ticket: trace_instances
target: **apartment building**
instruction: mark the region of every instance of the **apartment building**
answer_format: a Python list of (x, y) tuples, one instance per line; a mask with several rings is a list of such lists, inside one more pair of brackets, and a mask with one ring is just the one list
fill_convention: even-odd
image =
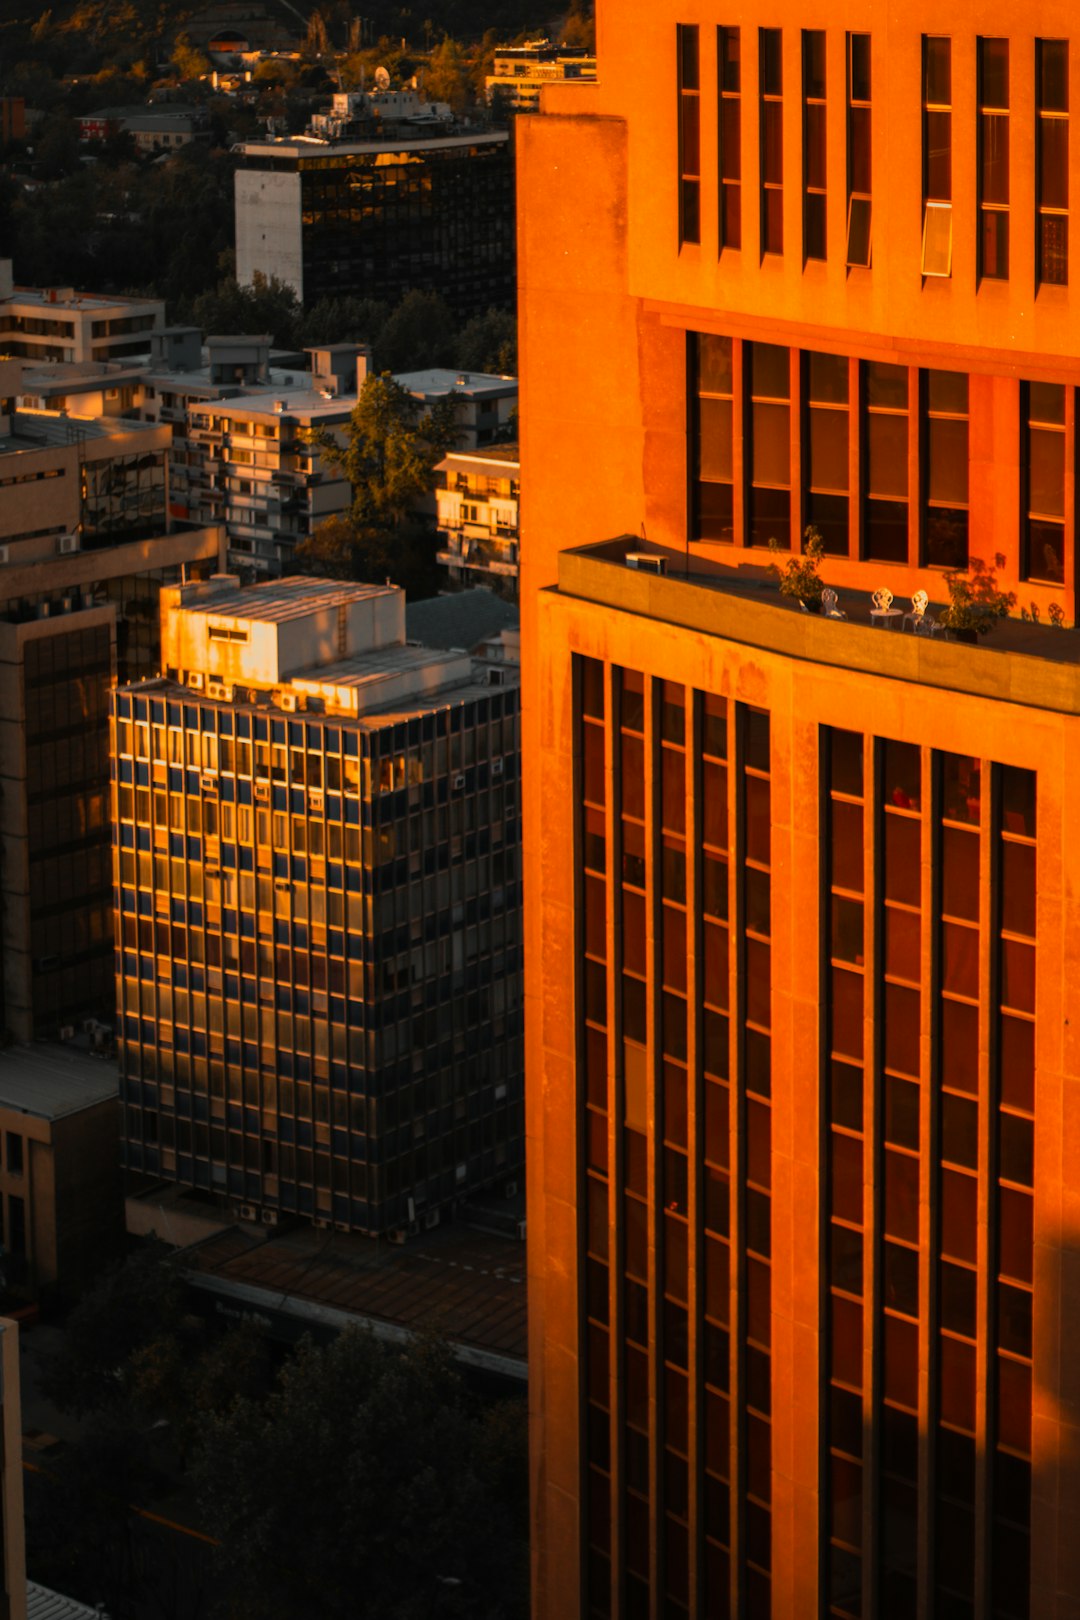
[(495, 446), (473, 453), (451, 451), (436, 468), (436, 517), (440, 546), (438, 561), (448, 569), (451, 580), (458, 586), (485, 584), (516, 599), (518, 571), (518, 523), (520, 464), (517, 444)]
[[(1075, 426), (1080, 322), (1068, 227), (1080, 152), (1070, 135), (1080, 55), (1069, 7), (886, 11), (860, 4), (729, 10), (600, 0), (598, 85), (546, 89), (540, 116), (520, 120), (524, 691), (528, 1116), (535, 1616), (1066, 1617), (1080, 1604), (1077, 1317), (1077, 1096), (1074, 783), (1078, 728)], [(765, 564), (797, 557), (807, 524), (821, 532), (834, 613), (814, 616), (780, 594)], [(941, 631), (951, 574), (1010, 594), (1011, 614), (975, 646)]]
[(487, 102), (495, 108), (517, 112), (531, 112), (538, 110), (541, 90), (551, 82), (581, 81), (588, 82), (596, 79), (596, 57), (585, 48), (554, 44), (545, 39), (518, 46), (499, 47), (492, 57), (492, 72), (484, 77)]
[(124, 1156), (132, 1191), (160, 1180), (208, 1192), (227, 1213), (272, 1224), (291, 1215), (347, 1230), (404, 1237), (437, 1223), (469, 1193), (514, 1179), (523, 1153), (517, 681), (504, 661), (494, 683), (489, 668), (457, 650), (430, 651), (406, 640), (402, 591), (295, 577), (244, 588), (224, 576), (162, 595), (162, 676), (117, 690), (113, 705), (117, 971)]
[(438, 401), (453, 396), (458, 434), (458, 448), (469, 451), (489, 446), (508, 438), (514, 430), (518, 406), (518, 379), (514, 377), (441, 368), (429, 368), (425, 370), (395, 374), (395, 380), (428, 410)]
[(149, 353), (151, 331), (165, 324), (165, 304), (160, 300), (81, 293), (71, 288), (26, 289), (13, 286), (11, 260), (0, 260), (0, 349), (6, 356), (45, 361), (107, 361)]
[(389, 138), (342, 142), (307, 136), (241, 143), (236, 178), (236, 278), (247, 286), (257, 272), (284, 280), (308, 306), (326, 297), (359, 296), (396, 303), (411, 289), (438, 291), (460, 320), (512, 303), (514, 288), (514, 160), (507, 131), (427, 132), (420, 130)]
[(225, 536), (212, 528), (165, 534), (167, 429), (134, 422), (65, 419), (53, 413), (16, 410), (23, 364), (0, 362), (0, 844), (4, 873), (4, 905), (0, 931), (0, 1027), (19, 1041), (58, 1033), (87, 1015), (109, 1023), (112, 1006), (111, 887), (108, 854), (108, 688), (117, 673), (130, 680), (158, 668), (157, 592), (161, 584), (218, 568)]

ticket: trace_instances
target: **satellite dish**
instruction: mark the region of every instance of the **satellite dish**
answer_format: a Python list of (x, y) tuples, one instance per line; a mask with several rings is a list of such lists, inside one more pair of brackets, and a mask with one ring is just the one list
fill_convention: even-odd
[(375, 71), (374, 75), (376, 86), (381, 90), (387, 90), (390, 86), (390, 76), (388, 70), (383, 66), (379, 66)]

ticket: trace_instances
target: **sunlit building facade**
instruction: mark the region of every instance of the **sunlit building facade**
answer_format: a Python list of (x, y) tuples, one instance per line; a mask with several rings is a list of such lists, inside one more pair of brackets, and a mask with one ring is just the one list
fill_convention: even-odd
[[(1068, 8), (998, 8), (992, 19), (832, 5), (769, 13), (600, 2), (597, 85), (544, 90), (539, 118), (520, 120), (525, 827), (534, 1614), (541, 1620), (679, 1617), (1035, 1617), (1072, 1615), (1080, 1602), (1080, 1372), (1070, 1344), (1078, 1310), (1077, 1096), (1074, 807), (1077, 742), (1075, 427), (1080, 333), (1068, 223), (1079, 49)], [(838, 617), (808, 613), (780, 594), (765, 565), (795, 556), (807, 525), (819, 529)], [(1008, 596), (1009, 616), (974, 646), (943, 632), (950, 571)]]
[(431, 1226), (470, 1193), (512, 1180), (523, 1154), (517, 672), (501, 668), (498, 688), (467, 654), (406, 645), (401, 590), (298, 578), (244, 589), (223, 575), (203, 586), (178, 588), (163, 599), (162, 678), (117, 690), (114, 709), (117, 970), (124, 1154), (133, 1187), (160, 1179), (216, 1195), (225, 1211), (272, 1224), (291, 1215), (372, 1234), (407, 1233)]

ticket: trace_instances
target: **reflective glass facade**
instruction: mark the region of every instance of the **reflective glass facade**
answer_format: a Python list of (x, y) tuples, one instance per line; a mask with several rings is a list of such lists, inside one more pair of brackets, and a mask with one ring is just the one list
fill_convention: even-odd
[(515, 1172), (523, 1156), (518, 698), (515, 688), (445, 700), (405, 719), (358, 722), (199, 699), (169, 684), (119, 690), (114, 699), (115, 887), (120, 1050), (126, 1167), (271, 1211), (302, 1215), (370, 1233), (408, 1226), (464, 1194)]

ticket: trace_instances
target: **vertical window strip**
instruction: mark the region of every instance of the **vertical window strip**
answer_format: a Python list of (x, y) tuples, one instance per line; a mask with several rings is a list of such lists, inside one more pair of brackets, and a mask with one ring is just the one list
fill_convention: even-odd
[(782, 254), (784, 247), (783, 214), (783, 85), (782, 30), (763, 28), (758, 30), (759, 52), (761, 187), (761, 248), (763, 254)]
[(1009, 274), (1010, 130), (1009, 40), (996, 38), (980, 38), (978, 42), (978, 90), (979, 96), (978, 141), (979, 273), (985, 279), (1006, 280)]
[(937, 1035), (934, 1069), (936, 1219), (931, 1260), (936, 1298), (935, 1367), (931, 1420), (935, 1460), (935, 1521), (946, 1530), (937, 1537), (932, 1578), (935, 1605), (973, 1614), (976, 1589), (977, 1441), (980, 1425), (977, 1367), (978, 1345), (980, 1143), (986, 1102), (980, 1080), (980, 935), (986, 924), (981, 888), (984, 771), (980, 759), (953, 754), (935, 755), (937, 806), (935, 895)]
[(1021, 385), (1022, 432), (1023, 528), (1022, 566), (1025, 578), (1060, 585), (1065, 579), (1065, 529), (1066, 467), (1071, 465), (1067, 441), (1071, 436), (1066, 420), (1066, 390), (1063, 384), (1025, 383)]
[(869, 267), (871, 262), (872, 230), (872, 122), (871, 35), (864, 33), (850, 33), (847, 37), (847, 165), (848, 186), (847, 261), (848, 267)]
[(878, 819), (877, 994), (878, 1131), (873, 1156), (878, 1202), (875, 1399), (879, 1465), (878, 1606), (882, 1614), (909, 1614), (916, 1610), (919, 1501), (921, 1235), (920, 1228), (922, 1133), (920, 1030), (922, 1022), (922, 821), (924, 798), (921, 749), (911, 744), (882, 739), (877, 746)]
[(1036, 185), (1038, 214), (1037, 269), (1040, 284), (1065, 286), (1068, 282), (1069, 191), (1069, 41), (1041, 39), (1036, 41), (1037, 159)]
[(701, 1010), (699, 1116), (697, 1138), (700, 1154), (702, 1253), (699, 1288), (701, 1352), (695, 1405), (704, 1426), (700, 1519), (704, 1546), (703, 1613), (721, 1615), (730, 1612), (733, 1513), (731, 1302), (736, 1269), (732, 1262), (732, 1139), (737, 1124), (730, 1075), (731, 837), (729, 814), (729, 708), (726, 698), (697, 694), (700, 755), (696, 761), (698, 806), (697, 845), (699, 849), (697, 987)]
[(951, 275), (952, 241), (952, 133), (951, 38), (926, 34), (923, 38), (923, 117), (924, 217), (922, 260), (922, 274), (927, 277), (947, 277)]
[(699, 31), (697, 25), (678, 24), (677, 29), (678, 86), (679, 245), (700, 243), (700, 94)]
[(998, 900), (995, 922), (994, 988), (997, 1005), (997, 1034), (992, 1046), (993, 1168), (991, 1184), (991, 1376), (995, 1397), (991, 1422), (991, 1529), (990, 1612), (994, 1620), (1029, 1620), (1032, 1451), (1033, 1195), (1034, 1175), (1034, 1080), (1037, 868), (1035, 773), (1013, 767), (996, 770), (994, 867)]
[(791, 546), (791, 396), (790, 349), (758, 342), (744, 345), (748, 399), (749, 475), (747, 497), (746, 545), (766, 546), (774, 538), (784, 550)]
[(923, 548), (926, 564), (947, 569), (966, 569), (968, 564), (969, 488), (969, 391), (966, 373), (925, 370), (920, 378), (924, 421), (922, 437), (924, 506), (923, 513)]
[(649, 1263), (651, 1217), (648, 1174), (649, 1044), (649, 930), (647, 911), (651, 889), (648, 800), (655, 779), (645, 752), (651, 729), (647, 708), (651, 698), (650, 684), (640, 672), (624, 668), (618, 672), (619, 730), (618, 796), (622, 861), (620, 940), (623, 954), (618, 969), (622, 1087), (620, 1178), (615, 1190), (624, 1233), (622, 1289), (622, 1342), (618, 1350), (623, 1391), (619, 1503), (627, 1605), (632, 1613), (648, 1606), (650, 1588), (655, 1576), (651, 1553), (650, 1403), (654, 1377), (653, 1294)]
[(802, 376), (805, 405), (805, 431), (802, 461), (804, 472), (806, 521), (820, 532), (827, 554), (845, 556), (849, 553), (849, 454), (850, 430), (849, 367), (847, 357), (808, 352), (803, 354)]
[(883, 362), (866, 362), (862, 367), (862, 407), (866, 463), (864, 477), (863, 550), (868, 559), (906, 563), (908, 559), (909, 495), (908, 487), (909, 423), (909, 381), (907, 368)]
[(824, 260), (827, 255), (827, 232), (826, 35), (824, 30), (804, 30), (802, 34), (803, 105), (804, 255), (805, 260)]
[(594, 1620), (606, 1620), (611, 1613), (612, 1564), (609, 1215), (609, 1041), (607, 943), (607, 886), (608, 858), (605, 755), (606, 673), (603, 663), (582, 657), (576, 663), (581, 755), (579, 778), (579, 897), (579, 945), (584, 1007), (579, 1048), (579, 1106), (582, 1124), (583, 1246), (585, 1252), (582, 1336), (583, 1465), (586, 1613)]
[(771, 862), (770, 722), (765, 711), (740, 707), (741, 739), (740, 805), (741, 811), (740, 915), (742, 920), (738, 1110), (742, 1129), (741, 1184), (742, 1277), (743, 1281), (740, 1426), (743, 1454), (741, 1564), (741, 1585), (746, 1613), (767, 1615), (771, 1608), (771, 1487), (772, 1465), (771, 1414), (771, 1181), (772, 1159), (771, 1080)]
[(742, 249), (741, 208), (741, 32), (738, 27), (719, 27), (717, 31), (720, 205), (719, 210), (719, 244), (721, 249)]
[(691, 334), (692, 397), (691, 402), (695, 432), (693, 476), (694, 537), (703, 540), (730, 542), (734, 540), (734, 421), (733, 340), (725, 335)]
[(659, 732), (660, 879), (657, 975), (661, 982), (660, 1052), (657, 1095), (656, 1205), (659, 1212), (658, 1253), (660, 1300), (662, 1446), (659, 1479), (665, 1613), (677, 1620), (688, 1613), (691, 1598), (689, 1505), (690, 1413), (697, 1405), (691, 1400), (688, 1253), (689, 1248), (688, 1079), (689, 1032), (688, 1011), (687, 737), (688, 719), (685, 688), (674, 682), (654, 680)]
[(865, 1147), (863, 1039), (865, 955), (864, 747), (862, 734), (831, 728), (823, 732), (822, 766), (827, 788), (823, 801), (824, 898), (827, 909), (826, 993), (823, 999), (827, 1069), (821, 1089), (825, 1100), (824, 1164), (825, 1350), (824, 1397), (824, 1556), (827, 1614), (837, 1620), (857, 1620), (862, 1613), (864, 1461), (864, 1218)]

